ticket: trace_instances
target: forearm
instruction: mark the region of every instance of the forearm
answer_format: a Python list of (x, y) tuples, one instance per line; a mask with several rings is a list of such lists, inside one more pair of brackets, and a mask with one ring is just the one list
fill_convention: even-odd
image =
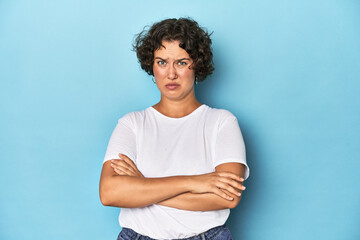
[(103, 204), (109, 206), (130, 208), (143, 207), (165, 200), (188, 191), (187, 187), (187, 177), (183, 176), (160, 178), (142, 178), (127, 176), (111, 176), (102, 184), (100, 184), (100, 197)]
[[(231, 208), (235, 208), (240, 201), (242, 195), (238, 196), (227, 191), (223, 190), (227, 195), (231, 196), (234, 200), (228, 200), (220, 197), (212, 193), (196, 194), (190, 193), (186, 193), (179, 195), (158, 203), (160, 205), (176, 208), (184, 210), (197, 211), (207, 211), (225, 209)], [(232, 171), (242, 177), (244, 177), (245, 166), (243, 164), (235, 163), (226, 163), (216, 167), (216, 171)], [(241, 188), (243, 189), (238, 189), (241, 194), (245, 188)]]
[[(102, 203), (107, 206), (123, 207), (128, 208), (144, 207), (149, 205), (158, 203), (168, 199), (175, 198), (168, 202), (164, 202), (161, 204), (177, 204), (190, 203), (194, 200), (192, 195), (184, 195), (178, 199), (173, 197), (189, 192), (196, 194), (212, 193), (224, 199), (223, 202), (216, 198), (210, 195), (205, 200), (210, 198), (209, 204), (214, 208), (220, 209), (229, 208), (228, 201), (236, 201), (238, 190), (243, 186), (238, 182), (243, 180), (237, 175), (230, 172), (216, 172), (199, 175), (185, 176), (178, 176), (158, 178), (145, 178), (136, 172), (137, 168), (123, 162), (119, 163), (114, 160), (114, 165), (109, 161), (104, 163), (100, 181), (100, 198)], [(179, 205), (178, 208), (183, 209)]]
[(227, 209), (236, 207), (236, 206), (242, 198), (228, 192), (227, 193), (235, 199), (231, 200), (227, 200), (216, 195), (212, 193), (195, 194), (188, 192), (189, 193), (184, 193), (168, 199), (157, 203), (157, 204), (165, 206), (184, 210), (195, 211), (207, 211)]

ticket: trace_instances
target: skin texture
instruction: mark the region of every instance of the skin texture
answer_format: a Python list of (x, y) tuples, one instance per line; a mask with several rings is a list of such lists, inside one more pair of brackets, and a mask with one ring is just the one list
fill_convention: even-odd
[[(216, 171), (212, 173), (190, 176), (182, 176), (158, 178), (144, 178), (134, 165), (128, 163), (132, 160), (124, 155), (119, 154), (119, 159), (115, 159), (104, 163), (100, 183), (100, 197), (103, 204), (107, 206), (124, 207), (130, 208), (137, 207), (144, 207), (153, 204), (159, 204), (186, 210), (201, 211), (215, 210), (220, 209), (233, 208), (237, 205), (241, 197), (240, 192), (246, 188), (242, 186), (243, 178), (233, 172), (239, 166), (243, 166), (242, 164), (234, 163), (227, 163), (219, 166), (221, 168), (231, 168), (231, 171)], [(238, 171), (243, 172), (241, 168)], [(235, 164), (235, 167), (230, 165)]]
[[(188, 53), (183, 49), (179, 47), (179, 41), (167, 42), (163, 42), (163, 47), (154, 52), (154, 62), (153, 71), (157, 86), (161, 94), (161, 99), (159, 103), (153, 106), (158, 111), (167, 116), (177, 118), (185, 116), (189, 114), (202, 104), (196, 99), (194, 89), (195, 73), (191, 66), (193, 62)], [(170, 90), (165, 86), (168, 84), (175, 84), (180, 84), (176, 89)]]
[[(190, 176), (187, 187), (190, 189), (197, 184), (199, 189), (190, 190), (176, 196), (157, 202), (158, 204), (185, 210), (198, 211), (203, 211), (216, 210), (228, 208), (235, 208), (241, 198), (241, 192), (246, 189), (242, 184), (244, 180), (243, 178), (244, 170), (244, 165), (237, 163), (227, 163), (217, 166), (215, 173), (194, 176)], [(121, 176), (131, 176), (139, 178), (144, 178), (133, 162), (126, 155), (119, 154), (119, 159), (111, 160), (110, 166), (112, 167), (114, 176), (118, 175)], [(214, 182), (214, 174), (221, 174), (223, 173), (228, 173), (227, 177), (219, 180), (220, 182)], [(195, 183), (191, 182), (195, 179)]]
[[(206, 211), (233, 208), (239, 203), (241, 196), (241, 192), (246, 189), (242, 184), (244, 180), (244, 165), (237, 163), (227, 163), (217, 166), (215, 172), (206, 174), (189, 176), (179, 176), (159, 178), (145, 178), (130, 158), (119, 153), (119, 158), (104, 162), (100, 180), (100, 198), (102, 203), (107, 206), (124, 207), (131, 208), (148, 206), (152, 204), (158, 204), (185, 210), (198, 211)], [(159, 102), (153, 106), (159, 112), (169, 117), (177, 118), (186, 116), (202, 105), (196, 98), (194, 88), (195, 73), (191, 66), (193, 62), (188, 53), (184, 49), (180, 48), (178, 41), (164, 41), (162, 47), (154, 52), (154, 61), (153, 70), (157, 86), (161, 94), (161, 98)], [(167, 87), (170, 84), (177, 84), (176, 88)]]

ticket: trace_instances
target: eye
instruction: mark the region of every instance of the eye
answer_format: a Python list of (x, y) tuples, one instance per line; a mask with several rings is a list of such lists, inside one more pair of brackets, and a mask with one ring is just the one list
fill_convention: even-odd
[(184, 61), (181, 61), (177, 63), (179, 64), (177, 65), (182, 66), (186, 66), (188, 64)]
[(166, 62), (161, 60), (157, 62), (158, 64), (158, 65), (162, 66), (166, 64)]

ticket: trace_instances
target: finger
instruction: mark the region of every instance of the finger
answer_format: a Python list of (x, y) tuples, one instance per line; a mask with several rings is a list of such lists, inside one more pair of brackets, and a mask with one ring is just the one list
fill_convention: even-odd
[(124, 157), (124, 161), (132, 167), (132, 168), (137, 169), (137, 167), (132, 160), (126, 157), (125, 159)]
[(113, 160), (112, 163), (114, 165), (117, 167), (121, 167), (120, 166), (129, 169), (127, 170), (134, 172), (132, 173), (136, 173), (136, 170), (134, 169), (128, 164), (123, 160)]
[(140, 172), (135, 164), (130, 158), (123, 154), (119, 154), (119, 157), (122, 158), (123, 158), (123, 160), (131, 166), (138, 174), (139, 175), (143, 177), (142, 173)]
[(125, 160), (126, 159), (131, 161), (131, 160), (127, 155), (119, 153), (118, 156), (121, 158), (119, 159)]
[(227, 191), (228, 190), (220, 189), (223, 191), (228, 195), (234, 198), (236, 197), (240, 197), (242, 194), (242, 191), (238, 192), (240, 193), (240, 196), (239, 195), (235, 195)]
[(220, 176), (221, 176), (225, 177), (230, 178), (239, 182), (243, 182), (244, 180), (243, 178), (236, 174), (231, 172), (218, 172)]
[(136, 174), (132, 171), (122, 166), (116, 166), (115, 168), (114, 166), (114, 170), (117, 171), (115, 172), (120, 171), (126, 174), (127, 175), (132, 176), (136, 176)]
[(128, 168), (132, 168), (130, 165), (123, 160), (117, 159), (119, 160), (113, 160), (111, 161), (114, 165), (119, 166), (123, 166)]
[(116, 168), (113, 169), (116, 174), (121, 175), (127, 175), (127, 174), (120, 170)]
[(226, 190), (231, 193), (237, 196), (240, 196), (241, 195), (239, 191), (233, 187), (228, 184), (221, 182), (219, 182), (215, 185), (219, 188)]
[(227, 178), (220, 178), (219, 181), (223, 182), (230, 185), (235, 188), (236, 188), (240, 190), (245, 190), (245, 186), (244, 186), (240, 183), (234, 180)]
[(222, 190), (224, 190), (228, 191), (228, 192), (233, 194), (237, 196), (240, 196), (240, 192), (238, 190), (231, 186), (227, 184), (225, 184), (221, 182), (217, 183), (216, 186)]
[(128, 164), (132, 168), (137, 170), (137, 168), (133, 161), (128, 157), (126, 155), (119, 153), (118, 155), (120, 158), (122, 160)]
[(144, 178), (144, 176), (139, 170), (138, 175), (139, 173), (140, 177)]
[(214, 194), (215, 194), (227, 200), (232, 201), (234, 198), (227, 194), (223, 191), (218, 188), (214, 188), (214, 192), (213, 190)]
[(244, 180), (243, 178), (238, 175), (231, 172), (217, 172), (219, 176), (230, 178), (236, 180), (240, 182), (243, 182)]
[(122, 167), (120, 168), (126, 169), (135, 173), (135, 171), (130, 167), (132, 166), (130, 166), (122, 160), (116, 160), (118, 161), (114, 160), (116, 161), (112, 161), (111, 165), (113, 168), (118, 167), (116, 168)]
[(221, 174), (225, 177), (227, 177), (235, 180), (239, 182), (243, 182), (244, 180), (245, 179), (236, 174), (231, 172), (221, 172)]

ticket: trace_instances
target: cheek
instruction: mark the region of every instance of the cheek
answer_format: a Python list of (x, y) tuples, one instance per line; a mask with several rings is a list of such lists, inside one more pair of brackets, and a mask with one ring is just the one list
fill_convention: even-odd
[(154, 76), (160, 76), (164, 75), (164, 72), (161, 68), (154, 66), (153, 69)]
[(187, 69), (185, 70), (181, 73), (181, 74), (183, 78), (193, 81), (191, 80), (194, 80), (195, 76), (195, 72), (193, 70)]

